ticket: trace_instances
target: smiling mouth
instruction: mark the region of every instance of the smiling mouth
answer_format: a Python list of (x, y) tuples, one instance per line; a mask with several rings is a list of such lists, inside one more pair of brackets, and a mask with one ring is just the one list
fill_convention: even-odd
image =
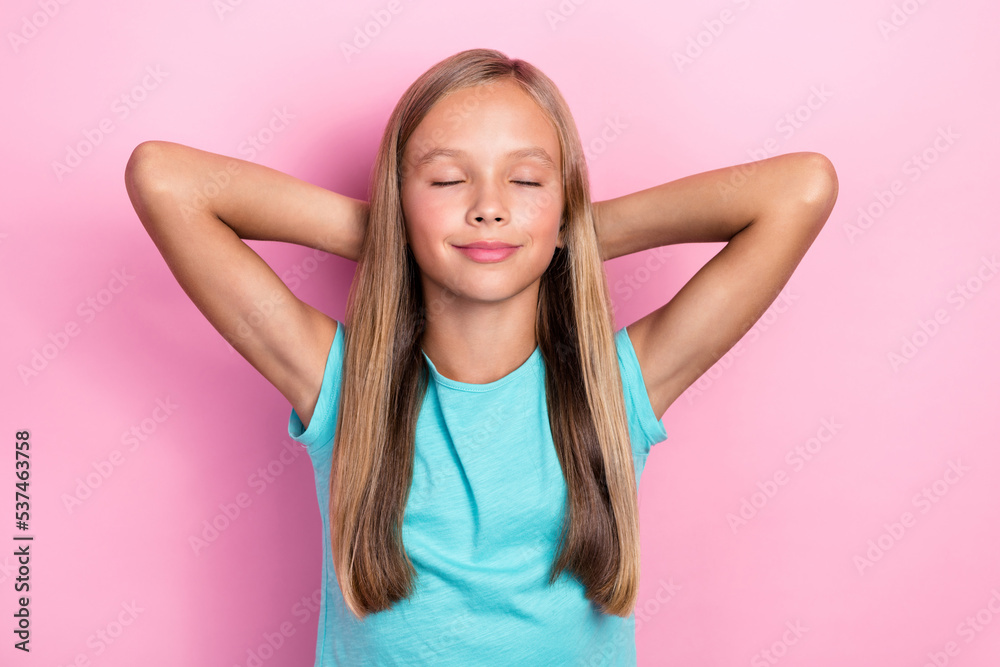
[(503, 261), (515, 253), (521, 247), (503, 244), (492, 247), (466, 246), (454, 246), (457, 250), (470, 259), (479, 263), (493, 263)]
[(514, 248), (518, 246), (500, 241), (480, 241), (465, 245), (456, 245), (456, 247), (461, 248), (490, 249)]

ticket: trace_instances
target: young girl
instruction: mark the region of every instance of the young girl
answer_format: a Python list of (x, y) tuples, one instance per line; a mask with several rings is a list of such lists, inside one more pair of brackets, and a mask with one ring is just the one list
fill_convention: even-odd
[[(651, 446), (668, 437), (660, 420), (670, 404), (743, 336), (776, 297), (831, 213), (839, 189), (832, 163), (819, 153), (797, 153), (695, 175), (605, 202), (592, 203), (581, 142), (569, 109), (553, 82), (532, 65), (492, 50), (473, 48), (439, 62), (410, 85), (391, 115), (374, 164), (369, 203), (345, 197), (262, 166), (166, 142), (144, 142), (135, 149), (126, 168), (126, 185), (136, 212), (182, 288), (220, 333), (291, 402), (288, 434), (307, 447), (315, 472), (325, 547), (316, 665), (635, 665), (634, 614), (640, 575), (637, 484)], [(671, 243), (728, 242), (667, 304), (617, 332), (602, 261)], [(241, 239), (279, 240), (317, 248), (358, 262), (343, 323), (300, 301)]]

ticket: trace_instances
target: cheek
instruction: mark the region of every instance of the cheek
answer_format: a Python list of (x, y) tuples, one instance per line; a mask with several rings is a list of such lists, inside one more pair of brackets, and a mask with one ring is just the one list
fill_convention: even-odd
[(404, 220), (408, 235), (411, 235), (418, 230), (422, 226), (421, 222), (428, 217), (427, 212), (427, 203), (420, 197), (408, 192), (404, 189), (401, 194), (401, 203)]
[(419, 196), (405, 187), (401, 190), (400, 197), (401, 205), (404, 218), (408, 221), (419, 217), (424, 206)]
[(450, 219), (447, 210), (438, 203), (419, 197), (408, 198), (403, 196), (403, 211), (407, 240), (415, 254), (419, 253), (423, 255), (423, 249), (433, 247), (440, 243), (441, 239), (447, 235), (447, 221)]
[(537, 230), (548, 232), (553, 236), (558, 233), (558, 228), (561, 222), (563, 207), (562, 199), (558, 195), (548, 191), (540, 191), (526, 198), (523, 203), (522, 214), (531, 226)]
[(449, 216), (453, 217), (462, 210), (453, 202), (448, 201), (446, 198), (429, 196), (420, 199), (415, 205), (416, 214), (429, 221), (443, 221), (448, 220)]

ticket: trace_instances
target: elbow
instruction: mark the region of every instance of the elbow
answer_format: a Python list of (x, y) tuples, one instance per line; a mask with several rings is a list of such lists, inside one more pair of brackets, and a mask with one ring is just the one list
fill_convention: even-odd
[(799, 158), (800, 162), (796, 170), (801, 179), (799, 191), (803, 201), (806, 205), (821, 212), (821, 220), (825, 222), (836, 202), (839, 192), (839, 180), (832, 161), (823, 154), (815, 152), (804, 152), (796, 154)]
[(124, 175), (125, 184), (130, 196), (134, 193), (164, 191), (169, 188), (175, 176), (176, 169), (170, 169), (171, 164), (177, 164), (171, 161), (174, 145), (169, 142), (154, 140), (148, 140), (137, 145), (133, 150), (125, 166)]
[(142, 188), (148, 186), (150, 182), (156, 179), (151, 177), (157, 171), (154, 164), (162, 152), (162, 147), (159, 141), (144, 141), (134, 148), (125, 166), (124, 175), (125, 186), (131, 196)]
[(159, 201), (164, 194), (169, 194), (171, 186), (171, 173), (167, 167), (168, 143), (159, 141), (144, 141), (134, 148), (126, 164), (124, 172), (124, 182), (128, 196), (142, 224), (148, 228), (155, 218), (153, 214), (157, 207)]

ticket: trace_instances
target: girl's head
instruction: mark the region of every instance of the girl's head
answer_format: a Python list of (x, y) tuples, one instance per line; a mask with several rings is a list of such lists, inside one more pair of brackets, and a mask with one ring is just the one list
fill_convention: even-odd
[[(553, 81), (531, 64), (489, 49), (471, 49), (442, 60), (419, 77), (400, 98), (387, 124), (372, 173), (370, 220), (386, 221), (386, 227), (371, 235), (373, 253), (391, 252), (419, 278), (423, 316), (431, 317), (455, 296), (496, 300), (536, 283), (558, 251), (589, 243), (596, 254), (586, 166), (579, 135), (568, 107)], [(497, 240), (520, 247), (509, 259), (494, 265), (471, 263), (455, 246), (485, 240)]]
[[(556, 246), (561, 246), (560, 231), (564, 195), (559, 134), (552, 119), (511, 75), (447, 93), (428, 110), (405, 143), (399, 167), (402, 208), (405, 220), (407, 243), (420, 269), (425, 302), (437, 303), (451, 297), (494, 300), (521, 294), (535, 301), (539, 279), (550, 263)], [(506, 261), (491, 264), (472, 261), (457, 248), (481, 241), (499, 241), (516, 248)]]
[[(599, 611), (626, 617), (632, 611), (638, 590), (639, 552), (637, 492), (616, 348), (610, 295), (599, 250), (581, 142), (568, 107), (553, 82), (533, 66), (493, 50), (473, 49), (451, 56), (431, 67), (407, 89), (390, 116), (373, 168), (368, 221), (347, 303), (344, 366), (331, 468), (330, 524), (334, 567), (346, 605), (359, 617), (386, 609), (412, 593), (415, 571), (402, 542), (402, 523), (413, 472), (415, 426), (430, 375), (420, 343), (427, 322), (456, 300), (497, 301), (521, 293), (537, 299), (535, 333), (545, 367), (545, 392), (551, 435), (567, 487), (567, 504), (557, 556), (550, 570), (550, 584), (564, 571), (576, 576)], [(514, 255), (496, 264), (476, 264), (461, 254), (455, 246), (491, 239), (519, 246)]]

